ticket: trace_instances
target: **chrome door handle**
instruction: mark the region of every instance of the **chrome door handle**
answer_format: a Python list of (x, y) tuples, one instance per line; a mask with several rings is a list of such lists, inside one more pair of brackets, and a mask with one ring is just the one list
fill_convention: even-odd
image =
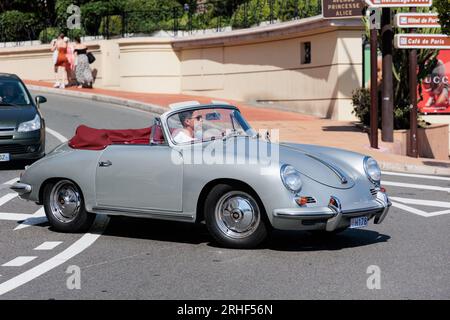
[(108, 160), (104, 162), (103, 161), (99, 162), (99, 166), (102, 167), (108, 167), (112, 165), (112, 162)]

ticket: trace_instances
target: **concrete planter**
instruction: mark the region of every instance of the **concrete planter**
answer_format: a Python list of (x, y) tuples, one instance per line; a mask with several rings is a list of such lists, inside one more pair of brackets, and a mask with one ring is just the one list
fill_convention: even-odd
[[(418, 129), (418, 139), (419, 147), (418, 145), (419, 157), (427, 158), (431, 158), (439, 160), (449, 160), (449, 156), (450, 152), (449, 147), (449, 124), (435, 124), (427, 127)], [(409, 154), (409, 130), (394, 130), (394, 143), (388, 143), (382, 142), (381, 145), (390, 150), (393, 154), (405, 155)]]

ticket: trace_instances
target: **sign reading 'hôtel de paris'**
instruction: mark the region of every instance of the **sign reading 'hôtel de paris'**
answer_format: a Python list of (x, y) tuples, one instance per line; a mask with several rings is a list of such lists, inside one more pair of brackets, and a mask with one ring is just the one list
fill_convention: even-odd
[(323, 16), (326, 19), (346, 18), (359, 17), (363, 16), (363, 10), (366, 5), (364, 0), (322, 0)]

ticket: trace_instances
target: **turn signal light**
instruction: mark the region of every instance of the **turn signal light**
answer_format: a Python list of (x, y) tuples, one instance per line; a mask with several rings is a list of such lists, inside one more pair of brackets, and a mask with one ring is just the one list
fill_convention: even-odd
[(298, 198), (295, 200), (298, 205), (303, 206), (307, 204), (308, 202), (308, 198), (306, 197), (301, 197), (299, 198)]
[(386, 189), (383, 187), (381, 187), (380, 190), (382, 193), (386, 193)]
[(337, 203), (335, 199), (333, 198), (331, 198), (329, 202), (329, 206), (330, 205), (337, 207)]

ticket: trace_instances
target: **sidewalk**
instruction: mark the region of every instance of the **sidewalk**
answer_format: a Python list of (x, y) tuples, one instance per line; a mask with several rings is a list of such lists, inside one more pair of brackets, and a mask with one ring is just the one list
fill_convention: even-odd
[[(255, 129), (279, 129), (280, 141), (286, 141), (309, 144), (315, 144), (345, 149), (369, 155), (375, 158), (384, 170), (414, 173), (446, 175), (450, 176), (450, 161), (440, 161), (424, 158), (412, 158), (388, 153), (388, 149), (380, 143), (380, 149), (371, 149), (368, 134), (361, 131), (351, 122), (336, 121), (292, 112), (282, 111), (264, 106), (259, 107), (251, 106), (243, 102), (221, 99), (214, 99), (220, 101), (226, 101), (239, 107), (244, 116)], [(51, 83), (36, 81), (24, 81), (31, 89), (57, 93), (105, 101), (113, 103), (124, 104), (153, 112), (162, 112), (168, 109), (168, 105), (176, 102), (197, 100), (201, 103), (209, 103), (212, 99), (207, 97), (178, 94), (136, 93), (104, 89), (78, 89), (74, 87), (63, 89), (53, 89)]]

